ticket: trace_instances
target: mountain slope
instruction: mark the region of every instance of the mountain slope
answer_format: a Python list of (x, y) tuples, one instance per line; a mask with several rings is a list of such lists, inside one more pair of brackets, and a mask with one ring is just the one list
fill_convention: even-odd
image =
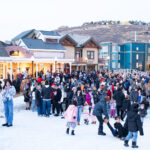
[(136, 33), (137, 41), (144, 42), (149, 42), (150, 40), (150, 26), (148, 25), (137, 25), (125, 24), (105, 25), (93, 24), (89, 24), (87, 25), (83, 25), (78, 27), (74, 27), (68, 28), (69, 27), (60, 28), (57, 30), (60, 34), (75, 33), (75, 34), (88, 35), (92, 36), (98, 42), (108, 42), (121, 43), (130, 41), (134, 41), (135, 37), (135, 31)]

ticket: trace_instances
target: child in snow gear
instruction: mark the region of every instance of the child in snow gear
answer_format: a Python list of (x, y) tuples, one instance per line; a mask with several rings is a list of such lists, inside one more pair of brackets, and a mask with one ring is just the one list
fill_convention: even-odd
[(105, 122), (112, 133), (114, 137), (118, 137), (119, 139), (124, 140), (124, 139), (127, 135), (128, 134), (128, 130), (124, 127), (122, 125), (120, 122), (120, 118), (119, 116), (115, 117), (115, 121), (114, 126), (115, 128), (112, 127), (109, 121), (110, 120), (104, 119), (104, 123)]
[(89, 106), (86, 101), (83, 109), (84, 120), (84, 124), (88, 125), (89, 123)]
[(132, 138), (133, 138), (132, 143), (132, 148), (138, 148), (138, 146), (136, 144), (138, 132), (139, 131), (141, 136), (143, 136), (144, 135), (140, 116), (138, 113), (138, 107), (139, 105), (135, 103), (136, 104), (132, 104), (131, 106), (131, 110), (127, 113), (127, 117), (125, 125), (128, 129), (129, 132), (125, 139), (124, 146), (128, 147), (129, 145), (128, 146), (128, 141)]
[(69, 104), (69, 106), (65, 113), (64, 112), (64, 117), (67, 118), (67, 128), (66, 133), (69, 134), (69, 129), (72, 128), (71, 135), (75, 135), (74, 130), (76, 126), (77, 120), (77, 111), (78, 113), (77, 102), (75, 101), (74, 100), (70, 106)]

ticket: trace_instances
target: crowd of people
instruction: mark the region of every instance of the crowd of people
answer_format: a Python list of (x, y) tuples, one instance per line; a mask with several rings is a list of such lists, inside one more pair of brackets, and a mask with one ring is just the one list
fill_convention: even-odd
[[(22, 91), (24, 96), (24, 100), (26, 104), (26, 110), (37, 111), (37, 115), (43, 117), (50, 117), (52, 114), (56, 117), (60, 116), (67, 119), (67, 127), (66, 131), (67, 135), (72, 128), (71, 135), (75, 135), (75, 130), (76, 126), (81, 124), (81, 117), (83, 117), (84, 123), (87, 125), (92, 124), (96, 124), (96, 120), (99, 122), (98, 135), (107, 135), (103, 130), (103, 123), (106, 123), (111, 132), (113, 136), (117, 137), (122, 140), (124, 140), (124, 146), (129, 146), (128, 143), (132, 137), (132, 148), (138, 148), (137, 143), (136, 145), (138, 132), (139, 130), (140, 135), (144, 135), (143, 129), (144, 119), (147, 114), (147, 111), (149, 107), (150, 87), (150, 76), (142, 72), (138, 72), (123, 73), (104, 70), (100, 72), (90, 71), (85, 72), (79, 71), (72, 72), (71, 74), (60, 73), (56, 73), (52, 74), (48, 71), (45, 76), (41, 71), (38, 78), (34, 79), (27, 76), (25, 77), (17, 77), (19, 85), (19, 92)], [(12, 126), (13, 114), (12, 116), (13, 106), (13, 97), (16, 91), (18, 92), (17, 88), (7, 79), (1, 94), (4, 103), (6, 122), (3, 126)], [(110, 122), (110, 118), (114, 118), (115, 122), (113, 127)]]

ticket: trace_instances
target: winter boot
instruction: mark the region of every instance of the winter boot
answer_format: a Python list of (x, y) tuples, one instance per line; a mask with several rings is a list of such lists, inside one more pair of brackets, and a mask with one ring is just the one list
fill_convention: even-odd
[(66, 133), (67, 134), (69, 134), (69, 128), (67, 128)]
[(7, 123), (3, 124), (1, 125), (3, 126), (7, 126), (9, 124)]
[(105, 135), (107, 134), (102, 131), (97, 134), (100, 135), (106, 136)]
[(75, 135), (74, 130), (72, 130), (71, 135)]
[(130, 146), (128, 144), (128, 140), (125, 140), (124, 142), (124, 146), (126, 147)]
[(103, 132), (103, 126), (100, 126), (99, 130), (98, 131), (98, 135), (102, 135), (105, 136), (107, 134)]
[(138, 145), (137, 147), (136, 142), (132, 142), (132, 148), (138, 148)]
[(84, 122), (87, 126), (89, 122), (88, 119), (84, 119)]

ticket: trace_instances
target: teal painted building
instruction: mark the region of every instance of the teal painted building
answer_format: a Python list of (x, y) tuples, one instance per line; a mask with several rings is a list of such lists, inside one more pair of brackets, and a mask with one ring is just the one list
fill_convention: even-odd
[(147, 55), (146, 55), (148, 52), (148, 48), (146, 47), (150, 44), (142, 43), (126, 43), (121, 45), (120, 46), (120, 52), (118, 52), (118, 69), (134, 69), (143, 71), (146, 70)]
[(120, 49), (120, 46), (114, 43), (108, 42), (103, 43), (99, 44), (101, 45), (101, 48), (99, 52), (99, 59), (102, 60), (103, 60), (103, 64), (105, 69), (112, 70), (117, 70), (118, 68), (118, 53)]
[(109, 42), (111, 43), (102, 43), (101, 46), (102, 48), (99, 53), (99, 58), (103, 58), (105, 59), (104, 64), (105, 68), (109, 70), (127, 69), (132, 70), (130, 69), (142, 70), (140, 71), (150, 70), (150, 43), (139, 43), (135, 42), (120, 44), (116, 44)]

